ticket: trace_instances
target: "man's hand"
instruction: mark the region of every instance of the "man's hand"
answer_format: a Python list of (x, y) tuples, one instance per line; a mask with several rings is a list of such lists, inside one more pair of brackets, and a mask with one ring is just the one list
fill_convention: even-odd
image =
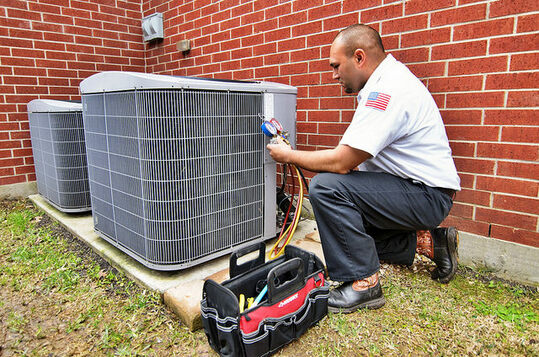
[(276, 137), (275, 140), (273, 138), (271, 143), (266, 146), (269, 152), (271, 157), (276, 161), (282, 163), (289, 163), (289, 155), (292, 149), (289, 145), (285, 143), (281, 137)]

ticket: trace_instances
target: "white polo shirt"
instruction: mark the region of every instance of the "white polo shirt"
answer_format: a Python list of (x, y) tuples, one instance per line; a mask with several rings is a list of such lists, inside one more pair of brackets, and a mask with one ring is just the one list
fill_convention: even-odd
[(412, 74), (408, 68), (389, 54), (378, 66), (358, 95), (358, 105), (351, 123), (339, 143), (367, 152), (373, 156), (359, 166), (359, 170), (390, 173), (397, 176), (422, 182), (429, 186), (460, 190), (460, 181), (451, 155), (451, 151), (441, 116), (434, 100), (429, 92), (419, 79)]

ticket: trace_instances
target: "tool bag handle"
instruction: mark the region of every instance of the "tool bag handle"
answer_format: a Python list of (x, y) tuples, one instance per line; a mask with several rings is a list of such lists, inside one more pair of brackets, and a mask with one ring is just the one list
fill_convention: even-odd
[[(304, 264), (301, 258), (296, 257), (282, 263), (270, 270), (268, 274), (268, 301), (270, 305), (274, 304), (291, 295), (302, 288), (305, 284), (305, 277)], [(278, 281), (283, 281), (283, 279), (277, 279), (287, 273), (295, 274), (294, 278), (283, 283), (275, 283)]]
[[(265, 262), (265, 247), (266, 247), (264, 242), (260, 242), (260, 243), (248, 246), (235, 251), (231, 254), (229, 266), (229, 274), (231, 279), (264, 264)], [(239, 265), (237, 263), (238, 258), (239, 258), (257, 250), (259, 251), (258, 257), (252, 260), (247, 261)]]

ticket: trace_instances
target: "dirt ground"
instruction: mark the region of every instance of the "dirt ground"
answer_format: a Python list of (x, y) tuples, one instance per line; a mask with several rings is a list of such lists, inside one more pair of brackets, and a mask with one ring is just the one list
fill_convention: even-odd
[[(3, 201), (0, 210), (0, 324), (0, 356), (139, 356), (216, 356), (209, 346), (203, 331), (190, 332), (162, 303), (161, 297), (132, 283), (76, 238), (26, 201)], [(455, 280), (446, 286), (430, 280), (428, 270), (433, 266), (429, 261), (419, 259), (411, 268), (384, 264), (381, 271), (384, 293), (388, 302), (384, 308), (374, 311), (361, 311), (350, 315), (330, 314), (298, 340), (279, 351), (277, 355), (286, 356), (439, 355), (513, 355), (518, 356), (539, 355), (539, 294), (536, 287), (524, 286), (496, 279), (490, 275), (462, 268)]]

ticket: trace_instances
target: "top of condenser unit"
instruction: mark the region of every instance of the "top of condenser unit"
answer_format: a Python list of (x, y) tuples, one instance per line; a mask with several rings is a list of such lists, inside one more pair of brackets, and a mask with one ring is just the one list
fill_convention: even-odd
[(87, 78), (80, 83), (80, 90), (82, 94), (133, 90), (164, 89), (191, 89), (254, 92), (285, 93), (297, 94), (297, 88), (291, 86), (273, 82), (224, 80), (203, 78), (150, 74), (134, 72), (109, 71), (95, 74)]
[(32, 113), (47, 112), (73, 112), (82, 111), (82, 104), (77, 101), (68, 101), (45, 99), (37, 99), (30, 101), (27, 105), (28, 112)]

